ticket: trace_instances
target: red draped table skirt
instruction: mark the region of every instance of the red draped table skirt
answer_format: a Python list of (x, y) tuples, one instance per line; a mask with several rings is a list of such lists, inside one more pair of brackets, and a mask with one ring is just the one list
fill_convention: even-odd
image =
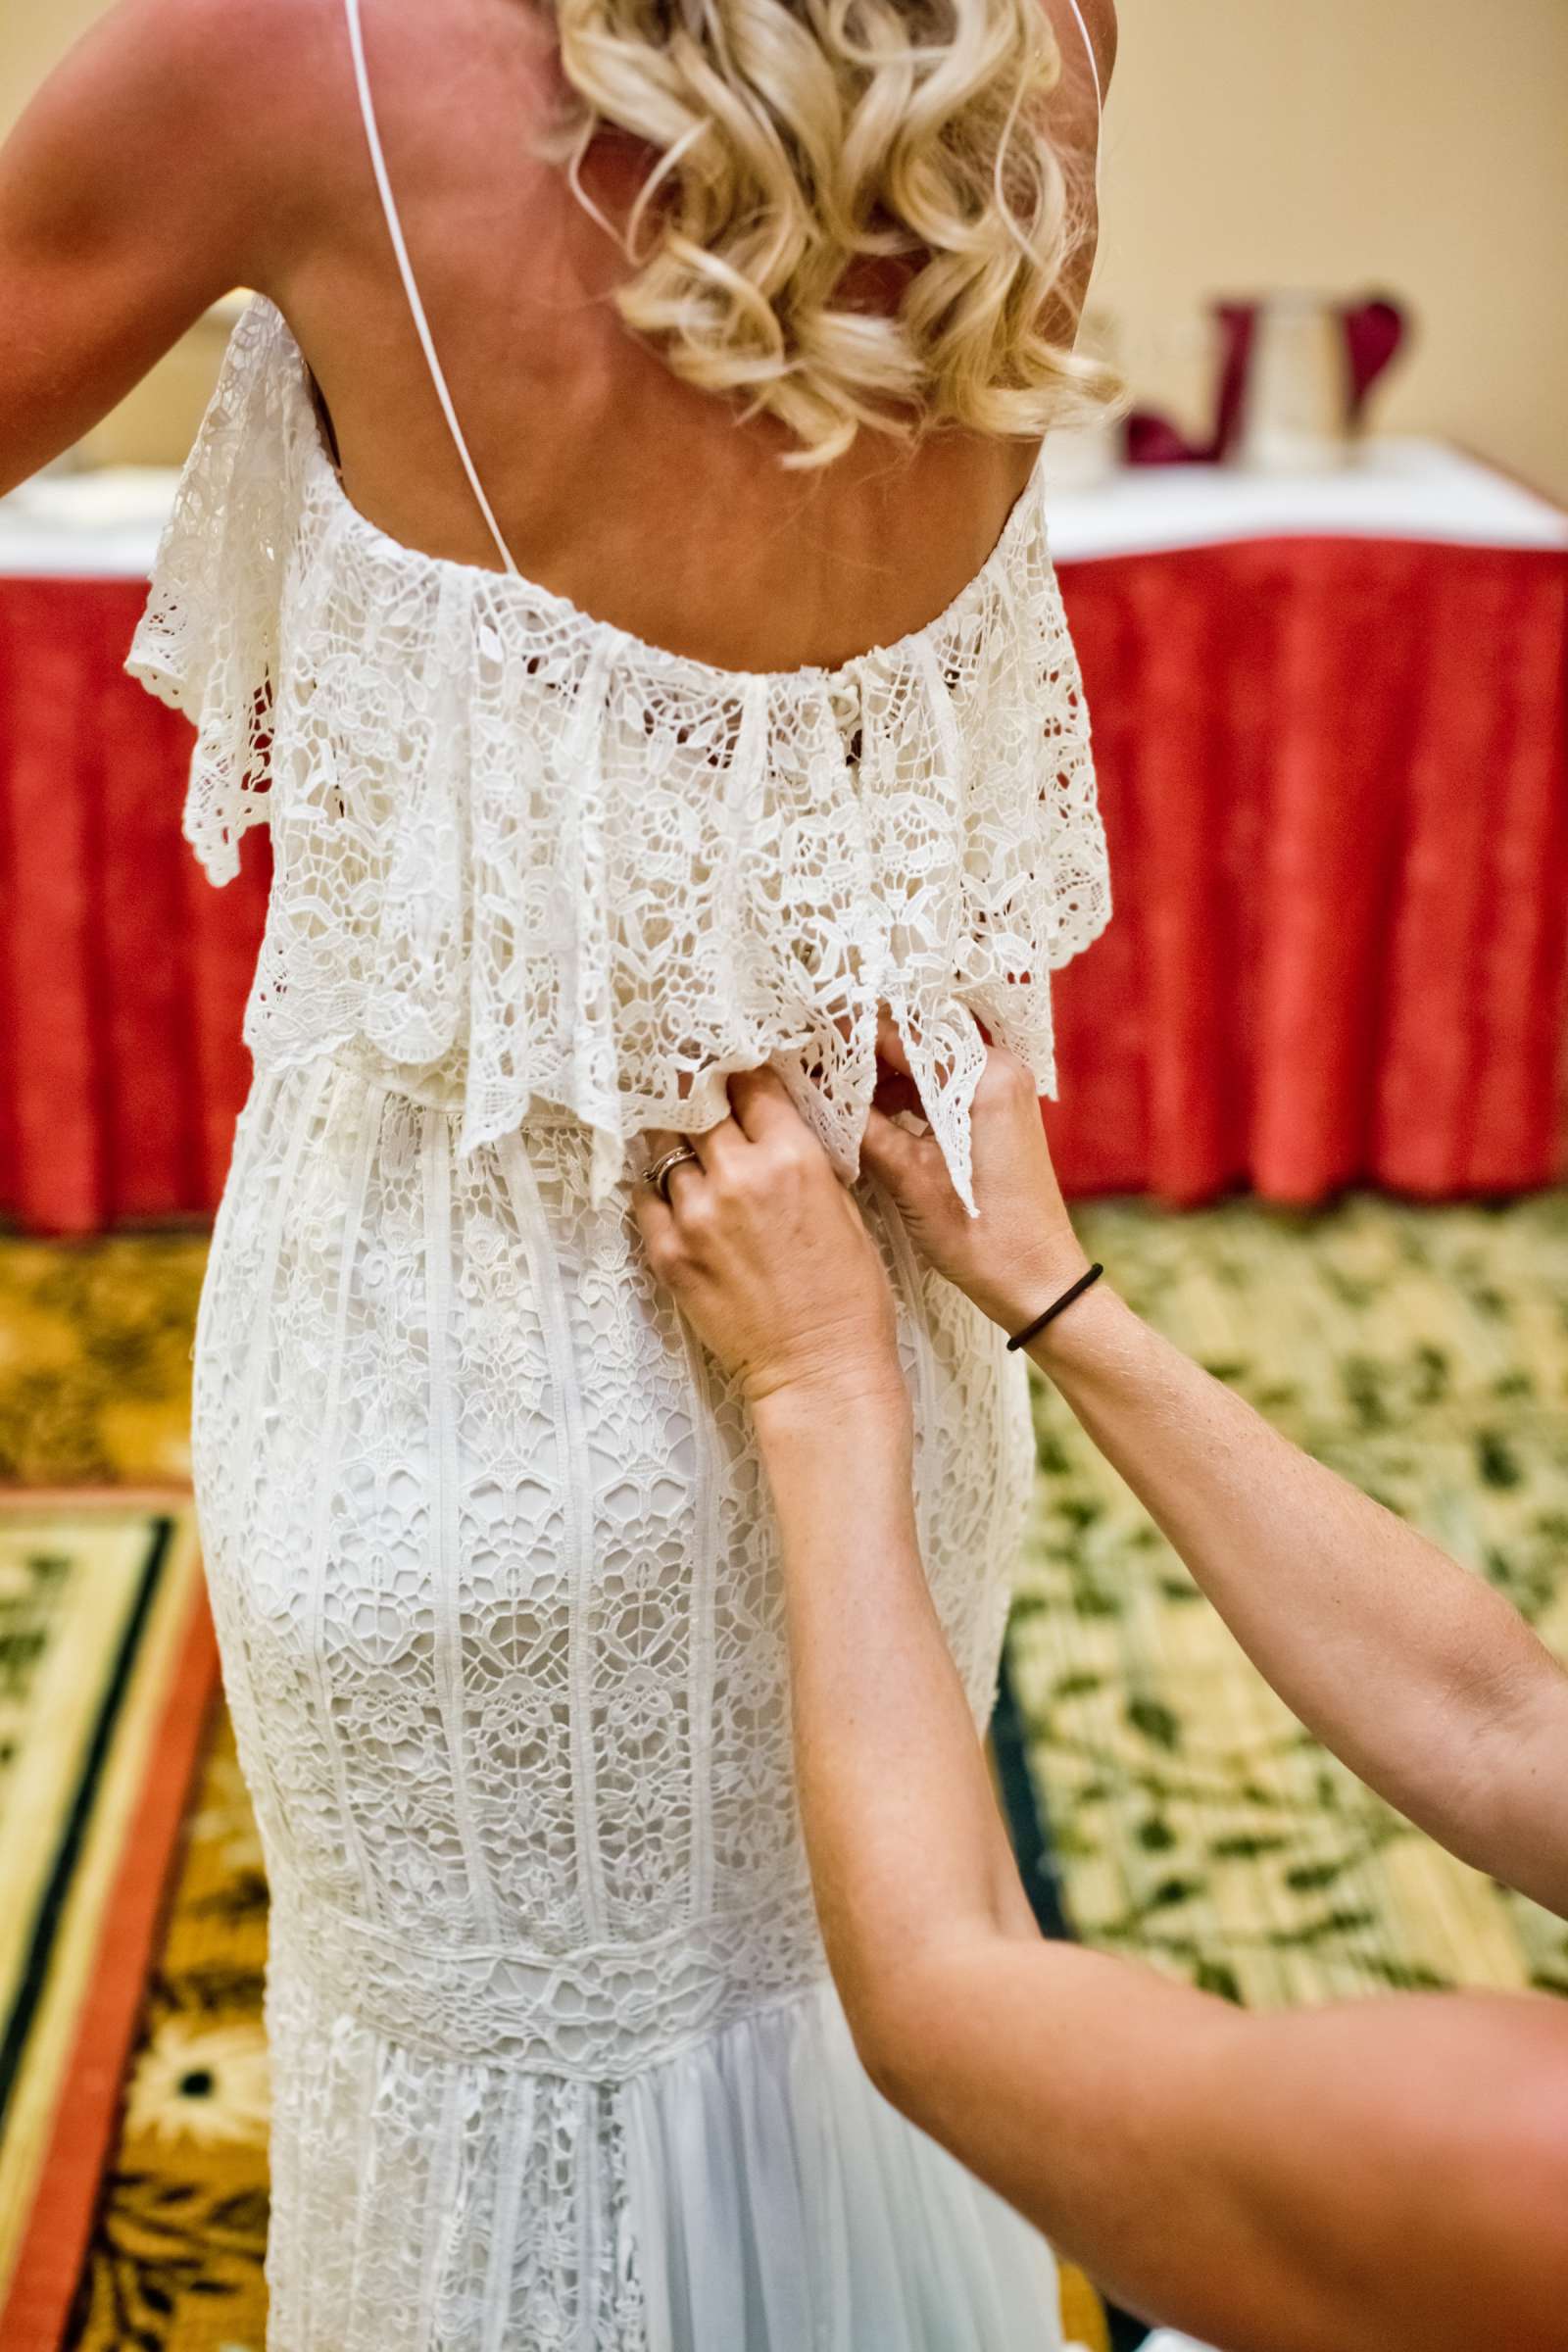
[[(1568, 553), (1398, 541), (1292, 537), (1063, 564), (1062, 577), (1093, 713), (1117, 912), (1106, 936), (1057, 982), (1061, 1100), (1049, 1124), (1071, 1193), (1141, 1192), (1188, 1204), (1243, 1185), (1280, 1202), (1312, 1202), (1352, 1182), (1432, 1198), (1526, 1190), (1559, 1174), (1568, 940)], [(0, 1211), (32, 1232), (75, 1234), (214, 1209), (250, 1072), (239, 1022), (265, 911), (266, 835), (250, 835), (240, 881), (213, 892), (182, 846), (177, 825), (190, 730), (121, 674), (145, 587), (131, 580), (0, 579)]]

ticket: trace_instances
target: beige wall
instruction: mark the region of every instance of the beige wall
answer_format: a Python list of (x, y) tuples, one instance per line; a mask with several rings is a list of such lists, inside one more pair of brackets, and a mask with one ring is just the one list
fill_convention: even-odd
[(1121, 357), (1140, 395), (1191, 409), (1204, 344), (1194, 323), (1210, 292), (1250, 292), (1269, 283), (1348, 291), (1385, 288), (1408, 300), (1416, 315), (1416, 345), (1382, 388), (1376, 417), (1387, 428), (1442, 433), (1467, 443), (1568, 498), (1568, 0), (1120, 0), (1121, 43), (1104, 164), (1104, 240), (1094, 299), (1121, 322)]
[[(1417, 315), (1417, 344), (1379, 401), (1382, 424), (1459, 438), (1568, 498), (1568, 0), (1120, 0), (1123, 38), (1105, 159), (1105, 237), (1094, 301), (1117, 318), (1121, 356), (1139, 394), (1195, 416), (1201, 407), (1207, 349), (1200, 321), (1206, 296), (1278, 284), (1347, 291), (1385, 287), (1409, 299)], [(98, 440), (106, 456), (174, 456), (189, 436), (214, 362), (209, 344), (173, 356)], [(53, 58), (100, 10), (103, 0), (0, 0), (0, 123), (8, 122)]]

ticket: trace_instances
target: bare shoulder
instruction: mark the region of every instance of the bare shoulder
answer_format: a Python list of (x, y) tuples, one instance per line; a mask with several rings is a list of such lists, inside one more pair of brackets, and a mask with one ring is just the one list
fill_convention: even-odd
[(341, 0), (118, 0), (70, 52), (33, 97), (0, 155), (0, 198), (13, 235), (32, 221), (39, 236), (69, 255), (144, 236), (149, 224), (230, 283), (288, 208), (286, 164), (312, 147), (344, 74)]

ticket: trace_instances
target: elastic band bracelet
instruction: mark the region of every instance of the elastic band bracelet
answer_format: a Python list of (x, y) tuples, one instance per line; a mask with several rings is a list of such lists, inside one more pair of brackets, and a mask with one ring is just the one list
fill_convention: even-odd
[(1006, 1342), (1007, 1351), (1013, 1351), (1025, 1347), (1092, 1286), (1105, 1272), (1102, 1264), (1095, 1263), (1033, 1322)]

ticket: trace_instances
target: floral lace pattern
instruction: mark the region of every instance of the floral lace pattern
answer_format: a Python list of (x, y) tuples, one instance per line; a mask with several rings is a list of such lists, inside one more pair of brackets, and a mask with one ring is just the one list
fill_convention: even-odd
[[(417, 1104), (349, 1049), (300, 1069), (261, 1073), (245, 1110), (203, 1291), (196, 1354), (193, 1465), (226, 1684), (273, 1890), (276, 2219), (270, 2265), (282, 2352), (374, 2352), (492, 2341), (439, 2323), (408, 2266), (441, 2298), (467, 2295), (497, 2254), (496, 2165), (539, 2240), (507, 2287), (496, 2341), (643, 2352), (627, 2314), (637, 2287), (610, 2180), (615, 2087), (695, 2062), (716, 2039), (819, 1987), (825, 1972), (795, 1813), (776, 1542), (746, 1412), (643, 1266), (625, 1186), (596, 1205), (587, 1130), (559, 1114), (463, 1157), (458, 1107)], [(977, 1716), (987, 1713), (1033, 1459), (1025, 1377), (997, 1333), (958, 1293), (919, 1267), (894, 1212), (869, 1186), (861, 1196), (898, 1298), (902, 1357), (917, 1411), (916, 1498), (931, 1585)], [(602, 2258), (602, 2330), (573, 2334), (584, 2230)], [(332, 2264), (384, 2231), (383, 2254), (331, 2288)]]
[(1083, 697), (1047, 543), (1038, 472), (981, 572), (929, 627), (831, 670), (731, 673), (644, 646), (526, 581), (415, 554), (353, 509), (324, 451), (301, 355), (278, 312), (259, 300), (238, 326), (163, 546), (130, 668), (198, 725), (186, 830), (215, 882), (231, 877), (246, 827), (270, 822), (275, 865), (270, 918), (245, 1030), (258, 1061), (298, 1061), (359, 1036), (400, 1067), (413, 1093), (461, 1101), (465, 1153), (513, 1130), (534, 1102), (567, 1108), (595, 1134), (595, 1197), (605, 1199), (630, 1137), (648, 1126), (699, 1129), (720, 1115), (725, 1075), (771, 1059), (841, 1168), (853, 1173), (873, 1079), (877, 1002), (894, 1010), (959, 1193), (969, 1200), (967, 1110), (983, 1059), (976, 1018), (1054, 1086), (1049, 976), (1102, 929), (1110, 907)]
[(272, 2228), (268, 2259), (269, 2341), (288, 2352), (472, 2352), (514, 2345), (544, 2352), (650, 2352), (628, 2203), (623, 2132), (610, 2088), (481, 2061), (457, 2069), (383, 2039), (370, 2025), (336, 2011), (283, 1951), (270, 1964), (267, 2012), (278, 2088), (273, 2136)]
[[(983, 571), (931, 627), (831, 671), (730, 674), (643, 647), (524, 581), (416, 555), (355, 512), (326, 458), (298, 347), (266, 302), (241, 320), (169, 528), (130, 665), (198, 725), (185, 826), (214, 881), (232, 875), (245, 829), (270, 825), (273, 889), (246, 1027), (257, 1064), (206, 1272), (195, 1352), (193, 1465), (226, 1685), (273, 1888), (274, 2228), (269, 2256), (274, 2352), (800, 2352), (807, 2341), (871, 2352), (1004, 2352), (1054, 2331), (1051, 2257), (1027, 2227), (874, 2098), (833, 2009), (795, 1813), (776, 1537), (747, 1412), (646, 1271), (631, 1215), (626, 1145), (647, 1125), (699, 1128), (720, 1114), (727, 1072), (771, 1060), (846, 1173), (856, 1170), (881, 1003), (891, 1005), (960, 1190), (982, 1021), (1051, 1081), (1050, 974), (1105, 921), (1105, 873), (1080, 693), (1032, 483)], [(926, 1570), (978, 1721), (989, 1706), (1032, 1458), (1024, 1368), (962, 1297), (919, 1266), (893, 1207), (869, 1185), (860, 1196), (891, 1279), (915, 1419), (918, 1514)]]

